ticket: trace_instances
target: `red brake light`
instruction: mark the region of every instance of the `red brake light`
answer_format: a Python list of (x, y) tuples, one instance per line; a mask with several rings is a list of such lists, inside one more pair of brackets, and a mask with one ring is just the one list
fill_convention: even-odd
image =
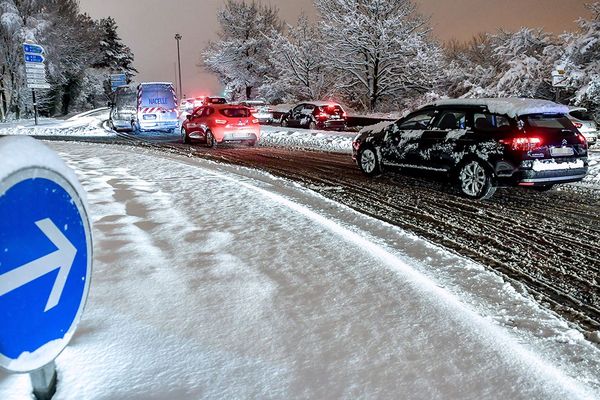
[(521, 151), (529, 151), (539, 147), (542, 145), (542, 140), (538, 137), (518, 137), (511, 140), (501, 140), (500, 142), (507, 145), (511, 146), (512, 150)]
[(345, 112), (343, 112), (342, 115), (343, 118), (347, 118), (347, 113)]
[(580, 134), (582, 133), (577, 133), (579, 134), (577, 135), (579, 140), (582, 144), (587, 145), (587, 140), (584, 135)]
[(217, 124), (227, 124), (227, 120), (216, 119), (215, 122)]
[(578, 122), (573, 122), (574, 126), (578, 129), (582, 128), (583, 126), (583, 124)]

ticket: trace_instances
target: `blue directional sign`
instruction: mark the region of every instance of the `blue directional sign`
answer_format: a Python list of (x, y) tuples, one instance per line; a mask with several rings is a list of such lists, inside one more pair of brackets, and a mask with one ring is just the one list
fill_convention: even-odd
[(24, 57), (26, 63), (42, 63), (46, 60), (45, 59), (42, 55), (32, 54), (25, 54)]
[[(87, 214), (76, 190), (60, 173), (41, 167), (30, 167), (18, 171), (7, 177), (0, 177), (0, 280), (0, 366), (15, 372), (27, 372), (40, 368), (54, 359), (68, 343), (81, 316), (88, 291), (91, 271), (91, 239)], [(2, 152), (2, 139), (0, 143), (0, 156)]]
[(127, 78), (126, 74), (114, 74), (110, 76), (111, 87), (113, 91), (114, 91), (117, 87), (127, 85)]
[(35, 44), (30, 44), (26, 43), (24, 44), (23, 45), (23, 49), (24, 53), (37, 54), (43, 54), (45, 51), (43, 47), (39, 45)]

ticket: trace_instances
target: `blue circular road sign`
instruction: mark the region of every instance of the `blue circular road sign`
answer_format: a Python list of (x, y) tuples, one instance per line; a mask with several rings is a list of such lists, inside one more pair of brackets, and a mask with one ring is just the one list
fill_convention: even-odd
[[(29, 138), (6, 138), (0, 140), (0, 160), (18, 159), (13, 168), (0, 169), (0, 266), (0, 366), (15, 372), (27, 372), (40, 368), (53, 360), (65, 348), (72, 336), (81, 317), (89, 289), (92, 264), (92, 244), (88, 217), (79, 186), (57, 155), (37, 141)], [(43, 159), (47, 162), (31, 161)]]

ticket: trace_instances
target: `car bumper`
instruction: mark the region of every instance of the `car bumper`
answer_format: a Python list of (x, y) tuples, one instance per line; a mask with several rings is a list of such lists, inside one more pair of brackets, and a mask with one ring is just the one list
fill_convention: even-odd
[(165, 121), (147, 121), (141, 120), (143, 121), (139, 121), (139, 126), (141, 130), (162, 130), (175, 129), (179, 127), (179, 120)]
[(272, 123), (274, 119), (273, 114), (271, 113), (256, 113), (252, 115), (255, 118), (260, 122), (258, 123)]
[(110, 121), (115, 129), (130, 129), (131, 127), (131, 120), (114, 120), (114, 119)]
[(524, 162), (513, 176), (516, 180), (516, 184), (522, 186), (533, 186), (555, 184), (574, 182), (581, 181), (586, 175), (588, 171), (587, 159), (572, 159), (563, 161), (549, 160), (536, 160)]
[(317, 124), (317, 127), (321, 129), (346, 129), (346, 121), (344, 120), (330, 120), (322, 122), (321, 122)]

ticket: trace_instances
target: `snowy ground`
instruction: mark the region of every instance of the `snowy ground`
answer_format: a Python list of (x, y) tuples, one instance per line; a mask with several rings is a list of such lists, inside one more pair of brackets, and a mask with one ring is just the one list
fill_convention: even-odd
[(23, 135), (46, 136), (74, 136), (97, 137), (115, 136), (115, 133), (107, 129), (105, 122), (108, 118), (108, 109), (103, 108), (82, 113), (65, 120), (49, 118), (39, 118), (37, 127), (32, 119), (15, 121), (7, 123), (0, 123), (0, 136), (7, 135)]
[[(600, 397), (600, 350), (576, 331), (485, 268), (381, 222), (324, 199), (292, 183), (257, 171), (119, 146), (50, 142), (76, 171), (88, 193), (95, 238), (95, 263), (89, 302), (81, 324), (70, 346), (57, 359), (60, 383), (55, 399), (276, 398), (391, 398), (438, 399), (595, 399)], [(28, 376), (0, 374), (0, 399), (30, 399)]]

